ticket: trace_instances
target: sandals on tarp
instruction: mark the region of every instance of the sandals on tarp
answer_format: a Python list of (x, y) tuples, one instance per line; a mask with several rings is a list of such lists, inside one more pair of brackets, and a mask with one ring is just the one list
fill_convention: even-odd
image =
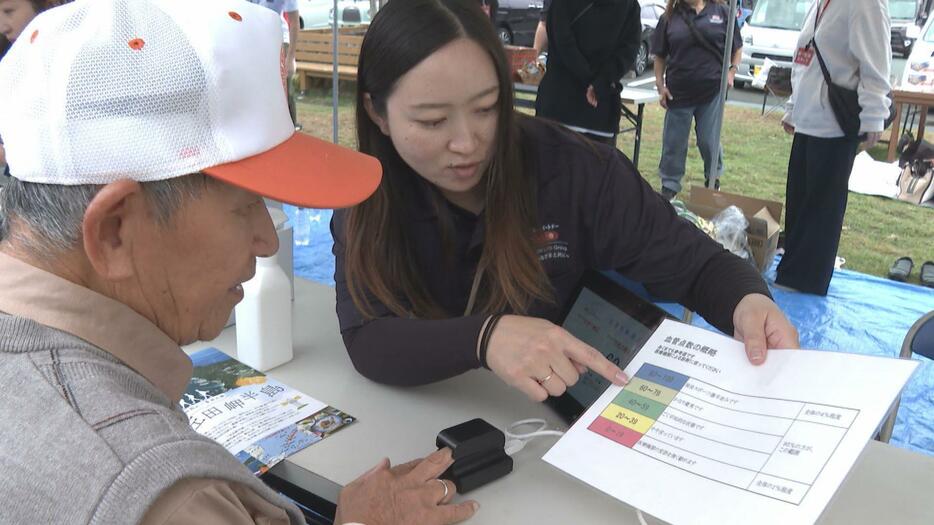
[(888, 274), (888, 278), (896, 281), (903, 282), (907, 281), (913, 267), (913, 260), (909, 257), (899, 257), (890, 268)]
[(920, 280), (921, 284), (927, 287), (934, 288), (934, 261), (926, 261), (921, 265), (920, 270)]

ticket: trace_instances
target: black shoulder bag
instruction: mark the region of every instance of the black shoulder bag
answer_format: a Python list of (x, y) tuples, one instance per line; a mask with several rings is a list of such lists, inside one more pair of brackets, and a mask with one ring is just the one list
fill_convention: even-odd
[(833, 83), (821, 54), (813, 37), (810, 44), (815, 50), (828, 90), (828, 97), (831, 108), (837, 122), (847, 138), (858, 138), (861, 123), (860, 116), (862, 109), (859, 103), (859, 98), (857, 90), (849, 89)]
[[(814, 35), (808, 44), (813, 47), (818, 59), (828, 90), (828, 98), (833, 114), (846, 138), (858, 138), (861, 124), (860, 117), (862, 109), (859, 103), (859, 95), (857, 90), (849, 89), (833, 83), (823, 58), (815, 40), (818, 23), (821, 15), (820, 4), (818, 4), (815, 18)], [(894, 103), (890, 103), (889, 116), (885, 119), (884, 128), (888, 127), (894, 119)], [(891, 90), (888, 95), (889, 101), (894, 100)]]

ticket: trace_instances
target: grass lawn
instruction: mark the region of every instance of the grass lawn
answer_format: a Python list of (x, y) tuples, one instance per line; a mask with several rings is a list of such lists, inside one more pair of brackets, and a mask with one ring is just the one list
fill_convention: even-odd
[[(887, 199), (851, 193), (838, 255), (846, 259), (845, 268), (885, 278), (890, 265), (898, 256), (910, 256), (916, 263), (910, 281), (917, 283), (920, 264), (927, 260), (934, 260), (934, 210)], [(720, 185), (724, 191), (783, 202), (787, 165), (792, 139), (781, 130), (779, 111), (762, 118), (756, 109), (727, 106), (724, 122), (723, 136), (725, 172)], [(646, 105), (640, 161), (640, 170), (648, 182), (657, 189), (661, 186), (656, 171), (661, 150), (661, 138), (664, 110), (657, 105)], [(299, 119), (306, 132), (330, 140), (332, 127), (330, 89), (321, 88), (310, 91), (298, 104)], [(355, 146), (353, 83), (342, 83), (339, 113), (340, 124), (339, 143), (348, 146)], [(684, 187), (704, 184), (703, 165), (696, 146), (689, 149)], [(632, 152), (632, 133), (620, 135), (619, 146), (629, 156)], [(884, 160), (886, 144), (869, 151), (876, 159)]]

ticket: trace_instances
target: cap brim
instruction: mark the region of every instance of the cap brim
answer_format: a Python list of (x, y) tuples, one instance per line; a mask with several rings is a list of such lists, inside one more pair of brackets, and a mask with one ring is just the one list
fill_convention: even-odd
[(373, 157), (321, 140), (300, 132), (295, 132), (289, 139), (275, 147), (260, 154), (237, 161), (203, 169), (204, 173), (218, 179), (269, 198), (302, 207), (317, 208), (340, 208), (352, 206), (368, 198), (377, 188), (381, 179), (382, 169), (378, 160)]

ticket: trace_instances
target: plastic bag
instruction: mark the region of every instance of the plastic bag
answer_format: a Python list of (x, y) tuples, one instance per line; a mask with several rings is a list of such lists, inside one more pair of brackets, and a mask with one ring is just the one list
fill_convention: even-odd
[(714, 239), (735, 255), (748, 261), (753, 261), (747, 238), (746, 231), (749, 224), (742, 211), (737, 206), (729, 206), (712, 218), (714, 229)]
[(714, 236), (714, 226), (712, 222), (697, 215), (689, 210), (683, 202), (679, 199), (675, 199), (671, 201), (671, 203), (679, 217), (690, 222), (696, 226), (709, 236), (713, 238)]
[(517, 70), (516, 72), (522, 83), (527, 84), (538, 85), (543, 77), (545, 70), (545, 64), (538, 60), (527, 63), (524, 67)]

